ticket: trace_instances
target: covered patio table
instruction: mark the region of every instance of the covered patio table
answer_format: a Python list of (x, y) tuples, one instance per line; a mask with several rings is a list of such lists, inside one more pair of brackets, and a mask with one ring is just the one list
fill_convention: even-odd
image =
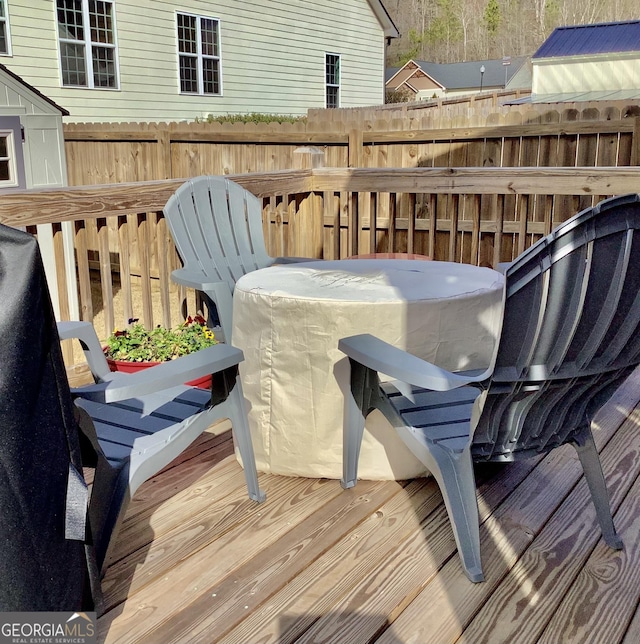
[[(337, 349), (339, 338), (367, 332), (449, 370), (485, 368), (491, 360), (501, 321), (503, 276), (492, 269), (448, 262), (404, 260), (371, 260), (310, 262), (276, 266), (251, 272), (239, 279), (234, 292), (232, 343), (244, 351), (245, 360), (240, 367), (258, 470), (275, 474), (335, 478), (342, 476), (342, 435), (344, 396), (348, 389), (349, 360)], [(411, 454), (381, 414), (375, 412), (368, 416), (358, 472), (362, 479), (405, 479), (425, 475), (424, 466)]]

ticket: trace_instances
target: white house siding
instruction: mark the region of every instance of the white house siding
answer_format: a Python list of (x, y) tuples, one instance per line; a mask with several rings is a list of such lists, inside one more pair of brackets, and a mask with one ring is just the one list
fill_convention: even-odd
[[(55, 18), (55, 3), (50, 0), (9, 0), (9, 9), (13, 56), (0, 58), (5, 65), (70, 112), (69, 121), (173, 121), (205, 116), (253, 112), (302, 115), (310, 108), (325, 107), (325, 52), (341, 55), (341, 83), (340, 106), (347, 107), (380, 104), (384, 99), (384, 31), (367, 0), (285, 0), (266, 3), (261, 0), (214, 2), (199, 0), (185, 0), (179, 3), (166, 0), (115, 0), (120, 90), (61, 88)], [(176, 16), (177, 11), (217, 18), (221, 20), (222, 96), (194, 96), (179, 94)]]
[(534, 94), (548, 94), (599, 91), (624, 90), (636, 90), (640, 85), (640, 52), (631, 52), (623, 54), (616, 54), (594, 57), (565, 57), (561, 59), (541, 59), (533, 61), (533, 77), (532, 90)]

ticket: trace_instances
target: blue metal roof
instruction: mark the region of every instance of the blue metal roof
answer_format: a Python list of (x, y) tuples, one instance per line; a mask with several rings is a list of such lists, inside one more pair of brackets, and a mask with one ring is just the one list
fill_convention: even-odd
[(568, 56), (621, 52), (632, 51), (640, 51), (640, 19), (631, 21), (567, 26), (556, 28), (533, 56), (532, 59)]

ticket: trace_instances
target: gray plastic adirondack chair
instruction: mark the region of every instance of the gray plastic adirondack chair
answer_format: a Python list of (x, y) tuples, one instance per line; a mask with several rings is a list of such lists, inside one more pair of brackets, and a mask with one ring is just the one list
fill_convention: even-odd
[[(77, 407), (87, 413), (93, 423), (103, 458), (99, 459), (95, 474), (89, 512), (98, 566), (103, 569), (129, 502), (141, 484), (156, 474), (187, 448), (206, 428), (219, 419), (230, 418), (234, 437), (242, 459), (250, 498), (261, 503), (266, 497), (259, 488), (254, 455), (237, 367), (243, 359), (242, 351), (229, 345), (219, 344), (134, 374), (111, 373), (92, 325), (85, 322), (63, 322), (58, 324), (60, 339), (80, 339), (88, 364), (97, 383), (72, 390)], [(181, 384), (214, 373), (212, 391)]]
[[(366, 334), (340, 340), (339, 347), (349, 358), (351, 366), (351, 393), (345, 405), (343, 488), (356, 485), (358, 459), (366, 415), (376, 407), (381, 410), (411, 450), (433, 474), (442, 491), (464, 570), (473, 582), (483, 581), (473, 461), (508, 462), (542, 454), (568, 442), (577, 449), (605, 540), (613, 549), (623, 547), (614, 527), (604, 477), (590, 427), (594, 415), (640, 362), (640, 195), (629, 195), (607, 200), (574, 216), (517, 258), (506, 270), (503, 325), (493, 363), (481, 374), (450, 373)], [(378, 372), (397, 380), (380, 385)]]
[(173, 271), (172, 280), (202, 292), (208, 307), (211, 325), (212, 311), (217, 311), (225, 340), (230, 341), (232, 326), (232, 296), (236, 281), (246, 273), (278, 263), (290, 263), (311, 260), (307, 258), (282, 257), (276, 258), (269, 256), (266, 250), (262, 225), (262, 207), (259, 199), (241, 186), (226, 178), (218, 176), (202, 176), (186, 181), (169, 199), (164, 209), (164, 214), (178, 252), (184, 264), (184, 268)]

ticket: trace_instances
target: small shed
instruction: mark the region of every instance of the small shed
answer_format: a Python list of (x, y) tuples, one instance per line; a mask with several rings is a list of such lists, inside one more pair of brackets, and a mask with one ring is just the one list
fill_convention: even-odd
[(63, 186), (67, 185), (66, 165), (62, 117), (68, 116), (69, 112), (55, 103), (0, 63), (0, 152), (7, 153), (0, 156), (0, 192), (12, 189)]
[[(63, 129), (63, 116), (68, 116), (69, 112), (58, 105), (5, 66), (0, 63), (0, 195), (16, 190), (66, 186), (68, 182)], [(38, 229), (38, 238), (43, 258), (56, 315), (60, 317), (57, 293), (57, 269), (53, 252), (53, 230), (51, 225), (40, 225)], [(69, 310), (72, 319), (78, 319), (79, 313), (75, 284), (75, 271), (72, 224), (68, 222), (62, 226), (67, 281), (74, 285), (66, 290), (70, 293)]]

